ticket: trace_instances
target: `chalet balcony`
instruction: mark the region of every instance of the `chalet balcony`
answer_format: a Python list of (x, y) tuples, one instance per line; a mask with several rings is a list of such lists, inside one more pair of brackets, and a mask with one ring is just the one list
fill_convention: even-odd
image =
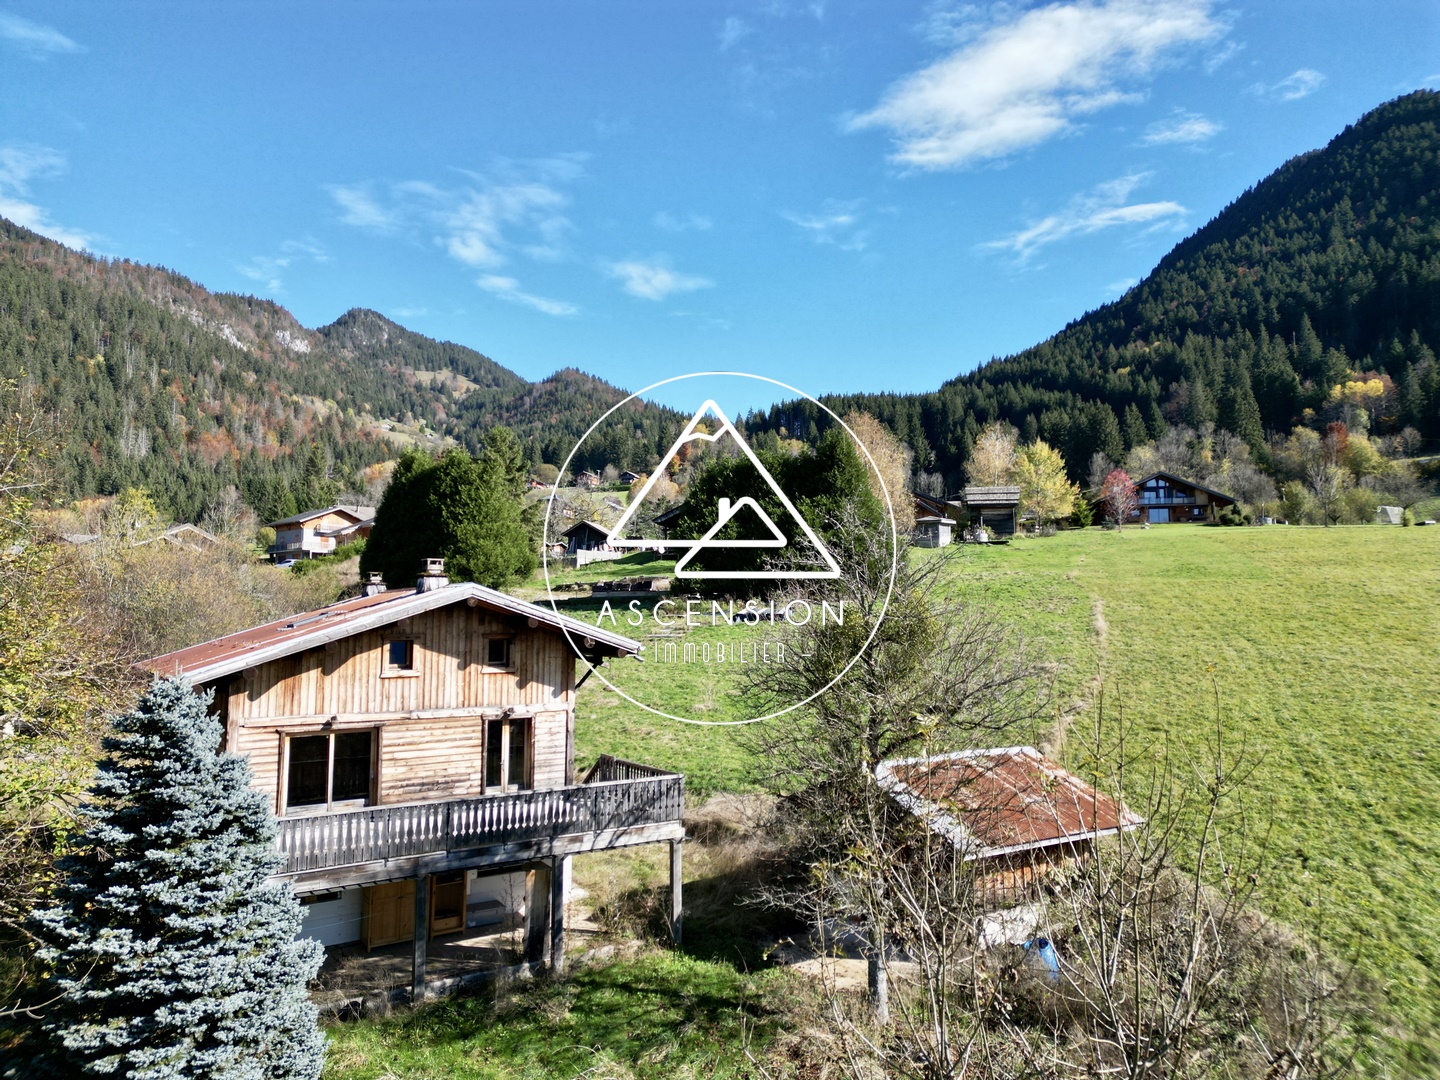
[(1197, 501), (1195, 496), (1188, 496), (1179, 494), (1163, 495), (1143, 492), (1139, 501), (1141, 506), (1162, 505), (1166, 506), (1177, 505), (1194, 505)]
[(601, 758), (577, 785), (488, 796), (376, 806), (279, 820), (277, 844), (284, 861), (274, 875), (291, 881), (302, 890), (394, 876), (397, 870), (480, 864), (573, 853), (683, 837), (684, 776), (606, 756)]

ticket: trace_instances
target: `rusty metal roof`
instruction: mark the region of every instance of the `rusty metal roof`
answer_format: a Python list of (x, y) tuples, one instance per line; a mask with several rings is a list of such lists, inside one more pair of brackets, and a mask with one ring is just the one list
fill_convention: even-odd
[(455, 583), (424, 591), (413, 589), (388, 590), (278, 620), (140, 662), (136, 667), (163, 675), (186, 675), (199, 684), (449, 605), (464, 602), (527, 618), (565, 633), (577, 650), (596, 656), (638, 655), (643, 646), (631, 639), (558, 613), (549, 607), (524, 601), (475, 583)]
[(1064, 844), (1133, 829), (1145, 820), (1030, 747), (1007, 747), (882, 762), (876, 769), (877, 781), (904, 807), (928, 822), (937, 833), (947, 836), (968, 861)]

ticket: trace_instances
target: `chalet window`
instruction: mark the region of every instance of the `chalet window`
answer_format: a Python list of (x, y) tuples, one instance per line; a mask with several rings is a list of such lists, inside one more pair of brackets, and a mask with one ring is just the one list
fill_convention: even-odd
[(286, 811), (334, 809), (366, 805), (370, 802), (373, 784), (375, 748), (375, 730), (365, 730), (296, 736), (287, 739)]
[(486, 668), (501, 670), (510, 670), (513, 666), (513, 638), (507, 637), (493, 637), (485, 639), (486, 657)]
[(485, 746), (485, 787), (487, 791), (524, 790), (533, 787), (532, 750), (532, 724), (529, 718), (491, 720), (487, 723)]
[(415, 649), (413, 639), (394, 639), (386, 642), (385, 657), (385, 673), (388, 674), (414, 672)]

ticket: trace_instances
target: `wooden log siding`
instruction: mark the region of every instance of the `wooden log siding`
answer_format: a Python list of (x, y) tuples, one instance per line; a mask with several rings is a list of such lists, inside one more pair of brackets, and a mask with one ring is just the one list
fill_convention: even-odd
[[(377, 713), (496, 707), (566, 708), (573, 703), (575, 656), (561, 635), (552, 630), (528, 627), (523, 620), (508, 618), (484, 609), (459, 604), (426, 613), (386, 629), (358, 634), (296, 656), (268, 663), (247, 671), (233, 684), (230, 705), (232, 714), (240, 723), (299, 716)], [(385, 643), (400, 637), (415, 641), (413, 674), (385, 674)], [(491, 637), (513, 637), (513, 670), (490, 670), (485, 663), (486, 640)]]
[(280, 876), (410, 856), (434, 854), (502, 844), (681, 821), (684, 808), (683, 776), (669, 774), (642, 779), (610, 781), (480, 798), (374, 807), (353, 811), (280, 819), (277, 844), (284, 860), (276, 874)]

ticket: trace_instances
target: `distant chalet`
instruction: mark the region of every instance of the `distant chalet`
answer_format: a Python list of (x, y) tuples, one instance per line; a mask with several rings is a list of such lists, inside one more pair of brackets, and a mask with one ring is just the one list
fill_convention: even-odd
[(1131, 520), (1151, 523), (1192, 522), (1213, 522), (1218, 520), (1218, 512), (1225, 507), (1234, 506), (1238, 500), (1231, 496), (1167, 472), (1156, 471), (1137, 482), (1137, 504), (1131, 515)]
[(313, 558), (333, 553), (338, 545), (368, 537), (373, 526), (376, 510), (372, 507), (339, 504), (303, 512), (268, 524), (276, 531), (276, 540), (267, 551), (275, 561)]

